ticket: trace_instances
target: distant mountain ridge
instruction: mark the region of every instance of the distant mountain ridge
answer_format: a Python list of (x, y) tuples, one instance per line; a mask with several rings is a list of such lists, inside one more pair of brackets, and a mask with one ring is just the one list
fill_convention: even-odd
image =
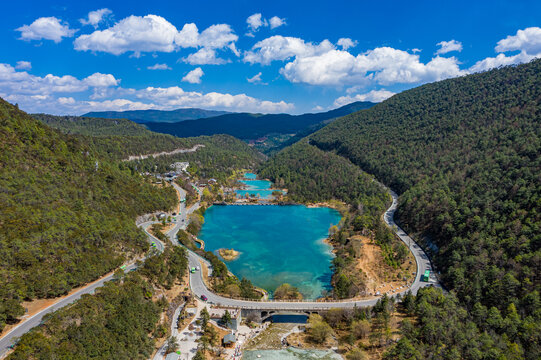
[(126, 119), (97, 118), (73, 116), (58, 116), (46, 114), (31, 114), (32, 117), (51, 127), (59, 130), (67, 134), (78, 134), (88, 136), (144, 136), (149, 134), (150, 132), (145, 126)]
[(230, 114), (230, 112), (224, 111), (208, 110), (196, 108), (185, 108), (168, 111), (166, 110), (141, 110), (119, 111), (90, 112), (82, 115), (84, 117), (100, 118), (119, 119), (128, 119), (138, 123), (155, 122), (176, 122), (188, 120), (192, 120)]
[(372, 107), (376, 103), (368, 102), (355, 102), (333, 110), (320, 113), (309, 113), (300, 115), (280, 114), (268, 114), (234, 113), (194, 120), (187, 120), (180, 122), (173, 123), (163, 122), (148, 122), (144, 124), (152, 131), (171, 134), (180, 137), (189, 137), (205, 135), (228, 134), (244, 140), (257, 139), (270, 134), (295, 134), (307, 128), (331, 119), (340, 117), (365, 109)]

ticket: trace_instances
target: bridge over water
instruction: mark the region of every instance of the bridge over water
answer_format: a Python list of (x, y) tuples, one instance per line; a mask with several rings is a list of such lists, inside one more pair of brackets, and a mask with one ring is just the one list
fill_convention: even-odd
[[(228, 308), (242, 309), (244, 313), (259, 312), (259, 317), (263, 319), (273, 312), (277, 313), (283, 311), (299, 313), (306, 313), (327, 311), (333, 308), (349, 308), (374, 306), (380, 297), (358, 300), (349, 299), (349, 300), (323, 302), (317, 301), (262, 301), (231, 299), (211, 292), (206, 286), (202, 277), (202, 272), (197, 272), (190, 275), (190, 284), (193, 294), (199, 297), (206, 296), (208, 303), (218, 306)], [(421, 247), (416, 244), (394, 221), (394, 214), (396, 210), (398, 197), (396, 193), (389, 190), (392, 200), (392, 204), (387, 210), (384, 215), (385, 222), (408, 247), (414, 256), (417, 264), (417, 269), (415, 279), (408, 289), (401, 292), (390, 295), (394, 297), (402, 295), (411, 290), (414, 295), (422, 287), (436, 283), (429, 258)], [(189, 263), (191, 267), (199, 266), (201, 261), (206, 261), (193, 252), (188, 250)], [(430, 282), (421, 282), (421, 276), (427, 269), (432, 273)]]

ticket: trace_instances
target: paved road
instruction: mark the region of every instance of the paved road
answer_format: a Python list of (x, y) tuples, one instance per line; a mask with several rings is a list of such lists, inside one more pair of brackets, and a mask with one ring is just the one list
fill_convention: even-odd
[[(378, 298), (354, 301), (348, 300), (343, 301), (323, 302), (306, 301), (298, 302), (255, 301), (231, 299), (212, 293), (204, 284), (201, 271), (190, 275), (190, 285), (193, 293), (200, 298), (203, 294), (208, 298), (208, 302), (221, 306), (247, 309), (291, 311), (308, 310), (324, 310), (332, 308), (347, 308), (371, 306), (376, 304)], [(397, 206), (397, 195), (394, 191), (390, 191), (392, 198), (392, 204), (387, 210), (384, 215), (384, 219), (387, 224), (392, 227), (398, 236), (411, 250), (417, 263), (417, 270), (415, 279), (411, 287), (400, 293), (403, 294), (410, 290), (415, 294), (422, 287), (429, 285), (427, 282), (421, 282), (421, 276), (427, 268), (432, 272), (431, 264), (428, 257), (425, 253), (402, 229), (398, 227), (394, 221), (394, 216)], [(193, 252), (189, 251), (189, 266), (194, 267), (198, 265), (201, 258)], [(435, 279), (431, 279), (431, 283), (437, 282)]]
[[(101, 279), (90, 285), (85, 287), (74, 293), (60, 300), (54, 304), (34, 315), (26, 319), (25, 319), (4, 336), (0, 340), (0, 357), (1, 359), (8, 350), (10, 346), (16, 338), (20, 337), (34, 327), (40, 324), (44, 316), (72, 303), (80, 298), (85, 294), (93, 294), (97, 288), (101, 287), (107, 282), (112, 280), (114, 276), (112, 274)], [(147, 228), (154, 222), (150, 221), (137, 225), (142, 228), (148, 236), (149, 242), (156, 242), (156, 248), (159, 252), (163, 252), (164, 248), (164, 244), (156, 238), (147, 232)], [(137, 268), (136, 262), (132, 262), (126, 265), (125, 273)]]
[[(203, 295), (207, 296), (209, 302), (214, 304), (228, 307), (265, 310), (290, 310), (294, 311), (305, 310), (323, 310), (333, 308), (346, 308), (372, 306), (377, 302), (377, 298), (373, 299), (354, 301), (317, 302), (300, 302), (250, 301), (231, 299), (223, 297), (213, 293), (206, 288), (202, 278), (202, 271), (190, 275), (190, 286), (194, 294), (199, 297)], [(13, 340), (21, 336), (32, 328), (40, 324), (43, 316), (74, 302), (84, 294), (93, 294), (95, 289), (101, 287), (104, 283), (113, 279), (113, 275), (109, 275), (63, 299), (20, 323), (7, 334), (0, 339), (0, 358), (6, 353)], [(385, 222), (394, 229), (399, 238), (411, 249), (417, 263), (417, 272), (415, 280), (410, 288), (413, 293), (417, 293), (418, 289), (429, 284), (420, 281), (420, 277), (427, 269), (432, 271), (429, 259), (423, 250), (400, 228), (394, 223), (394, 215), (397, 205), (397, 194), (390, 190), (393, 201), (391, 206), (384, 214)], [(199, 208), (199, 201), (186, 210), (185, 202), (181, 202), (177, 223), (167, 234), (172, 244), (178, 245), (176, 235), (179, 229), (185, 229), (188, 221), (188, 215)], [(145, 232), (151, 242), (155, 242), (158, 251), (163, 252), (164, 244), (145, 230), (155, 221), (149, 221), (139, 225)], [(193, 252), (188, 250), (189, 267), (199, 266), (200, 261), (208, 262)], [(180, 193), (181, 200), (185, 198), (186, 192), (177, 185), (173, 183), (174, 188)], [(127, 265), (126, 272), (136, 268), (135, 262)], [(431, 284), (438, 281), (431, 279)]]

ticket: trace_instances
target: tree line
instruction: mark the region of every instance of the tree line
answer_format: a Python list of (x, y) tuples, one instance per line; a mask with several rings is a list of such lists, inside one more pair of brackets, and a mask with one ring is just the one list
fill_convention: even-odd
[[(401, 225), (410, 232), (419, 234), (419, 238), (432, 253), (434, 263), (447, 287), (456, 294), (457, 310), (476, 327), (468, 330), (484, 338), (487, 348), (483, 356), (503, 342), (516, 350), (516, 358), (536, 359), (541, 356), (541, 303), (539, 295), (541, 288), (540, 268), (541, 222), (541, 127), (539, 121), (541, 106), (541, 60), (536, 60), (527, 64), (513, 66), (425, 85), (401, 93), (370, 109), (341, 118), (311, 136), (309, 142), (321, 150), (340, 155), (376, 177), (401, 194), (397, 215)], [(442, 329), (448, 341), (470, 341), (465, 337), (452, 339), (453, 326)], [(508, 315), (515, 320), (513, 326), (503, 325)], [(485, 314), (497, 320), (487, 322)], [(422, 338), (418, 333), (411, 333), (413, 337)], [(414, 348), (422, 342), (412, 341)]]

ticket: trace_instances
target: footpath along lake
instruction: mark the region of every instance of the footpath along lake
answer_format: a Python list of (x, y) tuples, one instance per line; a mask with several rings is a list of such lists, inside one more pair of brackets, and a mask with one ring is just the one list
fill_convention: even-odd
[(333, 256), (331, 245), (325, 244), (323, 240), (327, 238), (330, 226), (338, 224), (340, 217), (339, 211), (328, 208), (309, 208), (303, 205), (275, 206), (212, 206), (205, 212), (205, 222), (199, 236), (205, 243), (205, 249), (216, 252), (219, 248), (233, 248), (241, 253), (238, 259), (226, 263), (228, 267), (238, 278), (246, 277), (255, 285), (271, 292), (284, 283), (288, 283), (299, 288), (305, 299), (315, 299), (321, 296), (324, 290), (330, 288), (331, 272), (330, 267)]

